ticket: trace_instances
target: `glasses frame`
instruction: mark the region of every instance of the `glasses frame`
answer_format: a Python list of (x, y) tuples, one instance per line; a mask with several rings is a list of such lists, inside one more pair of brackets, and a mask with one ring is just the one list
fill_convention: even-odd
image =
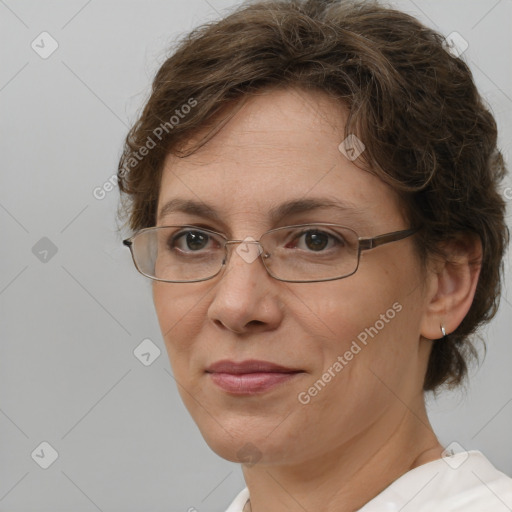
[[(343, 279), (356, 273), (359, 267), (361, 252), (373, 249), (380, 246), (407, 238), (419, 231), (419, 228), (412, 228), (390, 232), (370, 237), (359, 237), (358, 233), (353, 229), (343, 225), (332, 223), (316, 223), (310, 223), (285, 226), (272, 229), (262, 234), (259, 240), (230, 240), (222, 233), (210, 229), (192, 225), (175, 225), (157, 226), (145, 228), (138, 231), (130, 237), (122, 241), (123, 245), (127, 246), (130, 250), (133, 262), (139, 273), (152, 280), (162, 282), (179, 284), (186, 283), (200, 282), (212, 279), (221, 273), (225, 266), (228, 260), (228, 245), (244, 243), (257, 244), (260, 248), (259, 256), (267, 273), (274, 279), (284, 282), (299, 283), (322, 282)], [(355, 269), (351, 273), (338, 277), (308, 280), (295, 280), (283, 279), (275, 276), (267, 266), (264, 260), (270, 256), (266, 251), (260, 241), (264, 236), (276, 231), (292, 228), (301, 228), (309, 226), (321, 226), (342, 228), (351, 231), (356, 235), (358, 241), (357, 262)], [(133, 242), (136, 237), (142, 233), (171, 227), (189, 228), (216, 235), (224, 239), (224, 247), (225, 255), (219, 270), (211, 276), (204, 278), (194, 280), (180, 281), (161, 279), (150, 275), (142, 271), (138, 265), (135, 256), (133, 248)]]

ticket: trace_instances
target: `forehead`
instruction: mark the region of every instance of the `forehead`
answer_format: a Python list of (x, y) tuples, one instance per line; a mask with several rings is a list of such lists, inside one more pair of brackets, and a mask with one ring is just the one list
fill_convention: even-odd
[(374, 213), (381, 221), (396, 222), (399, 218), (397, 196), (391, 189), (375, 176), (363, 170), (341, 153), (338, 147), (345, 137), (344, 130), (347, 113), (342, 104), (320, 92), (306, 92), (299, 89), (274, 89), (250, 98), (212, 139), (190, 156), (183, 158), (168, 155), (163, 170), (158, 206), (159, 213), (171, 200), (182, 199), (203, 203), (213, 207), (228, 222), (243, 218), (269, 223), (276, 221), (275, 214), (280, 204), (293, 201), (322, 198), (364, 211), (370, 216)]

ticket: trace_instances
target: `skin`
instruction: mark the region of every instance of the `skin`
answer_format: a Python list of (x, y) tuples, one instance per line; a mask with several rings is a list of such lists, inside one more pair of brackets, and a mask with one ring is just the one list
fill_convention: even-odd
[[(411, 237), (363, 253), (358, 271), (346, 279), (306, 284), (279, 282), (268, 275), (260, 259), (247, 264), (231, 246), (229, 263), (222, 273), (209, 281), (181, 284), (154, 282), (152, 295), (173, 371), (183, 400), (209, 446), (222, 457), (238, 462), (248, 451), (254, 459), (242, 467), (251, 496), (250, 507), (255, 512), (318, 510), (343, 512), (358, 509), (408, 470), (440, 457), (443, 450), (430, 426), (425, 409), (422, 386), (433, 339), (441, 338), (440, 323), (451, 333), (468, 311), (479, 274), (467, 261), (479, 251), (478, 243), (460, 243), (450, 249), (458, 265), (436, 260), (425, 271), (421, 266)], [(177, 197), (207, 202), (219, 212), (220, 221), (176, 211), (158, 219), (156, 225), (197, 224), (224, 233), (231, 239), (256, 238), (271, 228), (308, 222), (334, 222), (354, 228), (363, 238), (410, 227), (402, 214), (396, 194), (388, 186), (344, 157), (337, 147), (344, 138), (345, 108), (323, 93), (284, 88), (267, 90), (248, 100), (223, 129), (198, 151), (185, 159), (168, 155), (163, 170), (158, 208)], [(234, 396), (217, 387), (205, 370), (213, 362), (225, 359), (237, 361), (260, 359), (303, 370), (290, 381), (257, 396)], [(306, 406), (298, 401), (298, 393), (308, 390), (366, 328), (372, 326), (397, 302), (403, 307)], [(281, 201), (325, 196), (354, 204), (357, 211), (318, 209), (271, 221), (267, 212)]]

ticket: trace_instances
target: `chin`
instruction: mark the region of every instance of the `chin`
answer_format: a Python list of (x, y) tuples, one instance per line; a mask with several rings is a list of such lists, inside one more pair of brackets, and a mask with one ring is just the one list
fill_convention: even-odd
[(244, 418), (238, 427), (234, 428), (227, 425), (220, 426), (215, 420), (210, 419), (207, 424), (198, 426), (205, 441), (213, 452), (222, 458), (232, 462), (250, 465), (260, 463), (271, 464), (275, 461), (282, 460), (283, 453), (286, 449), (279, 435), (267, 436), (274, 429), (265, 427), (258, 429), (252, 424), (248, 426), (248, 422), (255, 422), (255, 418)]
[(245, 435), (230, 435), (226, 432), (218, 432), (223, 429), (219, 427), (214, 431), (205, 432), (201, 431), (204, 439), (212, 451), (222, 458), (235, 463), (255, 463), (260, 461), (263, 457), (263, 451), (262, 441), (257, 439), (251, 439), (251, 436)]

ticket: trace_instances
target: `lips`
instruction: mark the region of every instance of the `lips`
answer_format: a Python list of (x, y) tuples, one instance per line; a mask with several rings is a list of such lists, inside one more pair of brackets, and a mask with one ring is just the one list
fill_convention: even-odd
[(292, 379), (298, 374), (303, 373), (302, 370), (287, 367), (266, 361), (256, 360), (249, 360), (240, 362), (236, 362), (228, 360), (222, 360), (213, 364), (206, 369), (206, 373), (209, 374), (214, 384), (229, 393), (240, 395), (247, 395), (265, 392), (279, 385)]
[(228, 373), (233, 374), (264, 373), (295, 373), (301, 371), (301, 370), (294, 369), (275, 364), (270, 362), (257, 360), (250, 360), (239, 362), (235, 362), (228, 360), (223, 360), (215, 363), (208, 367), (206, 371), (209, 373)]

